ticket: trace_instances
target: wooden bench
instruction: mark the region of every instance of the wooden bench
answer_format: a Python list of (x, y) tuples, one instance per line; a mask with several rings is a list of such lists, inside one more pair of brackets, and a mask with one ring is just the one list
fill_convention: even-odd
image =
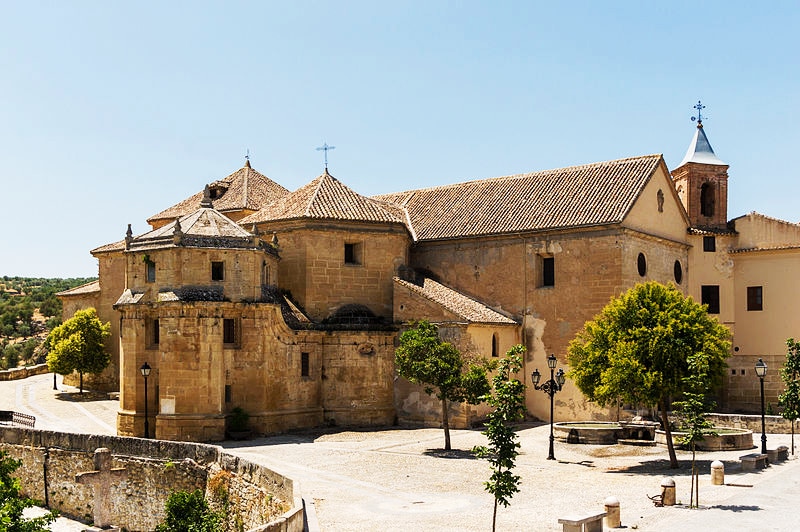
[(607, 515), (605, 511), (600, 513), (592, 514), (581, 517), (579, 516), (571, 516), (567, 518), (559, 518), (558, 523), (563, 525), (563, 532), (603, 532), (602, 519)]
[(742, 471), (752, 471), (756, 469), (761, 469), (766, 468), (768, 455), (759, 453), (754, 453), (746, 455), (740, 456), (740, 460), (742, 465)]

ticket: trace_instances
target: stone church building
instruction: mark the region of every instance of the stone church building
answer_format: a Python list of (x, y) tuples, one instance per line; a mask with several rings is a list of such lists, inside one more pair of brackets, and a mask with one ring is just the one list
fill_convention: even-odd
[[(727, 219), (728, 166), (715, 155), (700, 121), (684, 160), (671, 172), (658, 154), (367, 197), (358, 194), (327, 172), (292, 193), (251, 167), (249, 159), (242, 168), (147, 220), (152, 230), (134, 237), (129, 225), (124, 239), (92, 250), (99, 263), (99, 281), (61, 293), (66, 318), (79, 308), (94, 306), (103, 320), (112, 322), (112, 367), (94, 384), (120, 391), (118, 434), (144, 435), (145, 388), (139, 367), (150, 364), (148, 412), (156, 438), (205, 441), (224, 439), (226, 415), (236, 406), (248, 411), (253, 431), (266, 434), (300, 427), (438, 423), (440, 404), (394, 374), (393, 357), (400, 328), (410, 320), (427, 319), (439, 325), (442, 336), (470, 355), (497, 358), (518, 342), (525, 346), (526, 404), (534, 417), (549, 418), (549, 398), (529, 385), (533, 369), (546, 370), (545, 357), (554, 352), (563, 367), (568, 341), (612, 298), (642, 280), (671, 283), (700, 302), (733, 332), (733, 350), (720, 401), (723, 411), (754, 411), (759, 407), (758, 382), (752, 367), (759, 357), (768, 363), (767, 400), (774, 403), (781, 388), (778, 371), (785, 356), (785, 338), (800, 335), (800, 322), (792, 306), (800, 297), (800, 225), (753, 213)], [(556, 420), (614, 418), (618, 412), (594, 408), (569, 381), (556, 396)], [(466, 426), (485, 414), (485, 406), (452, 406), (454, 425)]]

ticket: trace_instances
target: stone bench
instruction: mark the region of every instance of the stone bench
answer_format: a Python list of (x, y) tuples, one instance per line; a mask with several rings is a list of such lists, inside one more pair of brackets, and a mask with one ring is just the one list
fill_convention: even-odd
[(775, 449), (767, 449), (768, 460), (770, 464), (777, 463), (788, 459), (788, 446), (780, 446)]
[(742, 465), (742, 471), (752, 471), (756, 469), (761, 469), (766, 468), (768, 455), (767, 454), (754, 453), (746, 455), (740, 456), (740, 460)]
[(563, 525), (563, 532), (603, 532), (602, 519), (606, 516), (606, 512), (599, 512), (599, 513), (582, 516), (571, 516), (567, 518), (559, 518), (558, 523)]

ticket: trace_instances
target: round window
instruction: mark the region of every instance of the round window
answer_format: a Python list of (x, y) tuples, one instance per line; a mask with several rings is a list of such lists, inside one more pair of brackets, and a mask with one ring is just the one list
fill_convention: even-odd
[(679, 260), (676, 260), (674, 264), (674, 278), (677, 284), (681, 284), (682, 280), (682, 268), (681, 264)]
[(647, 270), (647, 266), (646, 259), (643, 253), (639, 253), (637, 260), (637, 266), (639, 275), (643, 277), (645, 276)]

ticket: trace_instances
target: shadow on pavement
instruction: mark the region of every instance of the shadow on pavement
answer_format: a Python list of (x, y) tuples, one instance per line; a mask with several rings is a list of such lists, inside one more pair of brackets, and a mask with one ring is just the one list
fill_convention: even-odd
[(728, 511), (736, 512), (751, 511), (759, 511), (763, 509), (759, 506), (755, 505), (718, 505), (711, 508), (718, 509)]
[(63, 401), (91, 402), (94, 401), (108, 401), (109, 398), (107, 393), (96, 392), (84, 390), (82, 394), (77, 391), (63, 392), (59, 392), (55, 394), (55, 399)]
[(478, 458), (469, 450), (453, 449), (449, 450), (441, 449), (427, 449), (421, 454), (427, 456), (450, 459), (468, 459), (473, 460)]
[[(679, 477), (687, 477), (691, 475), (691, 461), (687, 460), (679, 460), (679, 468), (670, 468), (670, 464), (669, 460), (662, 459), (643, 461), (634, 465), (611, 467), (605, 470), (610, 473), (615, 473), (645, 475)], [(723, 461), (726, 473), (735, 473), (740, 471), (741, 467), (738, 461)], [(695, 463), (701, 474), (707, 474), (710, 470), (712, 460), (697, 460)]]

